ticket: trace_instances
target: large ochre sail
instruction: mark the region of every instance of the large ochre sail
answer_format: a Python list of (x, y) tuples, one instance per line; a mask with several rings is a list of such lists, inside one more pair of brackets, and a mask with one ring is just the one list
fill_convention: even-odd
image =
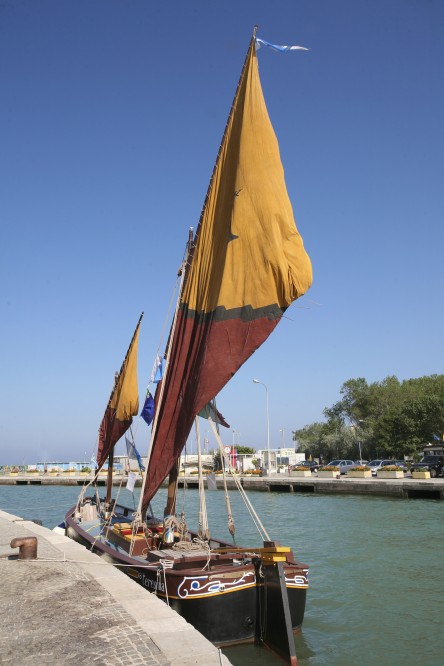
[(185, 444), (195, 417), (218, 392), (271, 333), (287, 307), (310, 287), (312, 276), (311, 263), (295, 225), (292, 207), (287, 193), (277, 140), (268, 115), (260, 83), (254, 37), (251, 42), (215, 166), (197, 231), (172, 337), (167, 370), (160, 393), (159, 385), (156, 394), (156, 427), (153, 437), (149, 466), (143, 493), (142, 510), (146, 509), (149, 502), (177, 460)]
[(97, 460), (99, 468), (103, 466), (109, 454), (113, 449), (115, 445), (132, 423), (132, 417), (138, 413), (138, 391), (137, 368), (138, 342), (140, 326), (143, 314), (141, 314), (125, 358), (115, 382), (108, 404), (99, 429)]

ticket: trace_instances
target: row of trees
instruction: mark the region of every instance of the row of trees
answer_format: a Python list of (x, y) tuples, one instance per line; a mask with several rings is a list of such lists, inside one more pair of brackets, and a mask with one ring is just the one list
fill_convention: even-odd
[(340, 458), (358, 459), (360, 451), (363, 459), (386, 458), (419, 457), (425, 445), (431, 442), (442, 441), (444, 430), (444, 375), (432, 375), (400, 382), (395, 376), (388, 377), (382, 381), (369, 384), (364, 378), (351, 379), (344, 383), (340, 391), (342, 398), (331, 407), (324, 410), (325, 422), (317, 422), (293, 432), (293, 439), (299, 443), (298, 450), (317, 458), (327, 459)]

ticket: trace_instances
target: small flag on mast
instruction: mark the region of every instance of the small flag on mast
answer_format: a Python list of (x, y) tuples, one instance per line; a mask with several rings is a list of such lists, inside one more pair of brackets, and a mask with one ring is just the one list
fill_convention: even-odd
[(143, 464), (142, 459), (133, 442), (132, 442), (125, 437), (126, 446), (129, 460), (137, 461), (139, 468), (142, 472), (146, 470)]
[(150, 383), (156, 383), (160, 382), (163, 376), (163, 358), (159, 355), (157, 355), (154, 363), (150, 378)]
[(154, 400), (149, 391), (148, 390), (146, 397), (145, 402), (140, 415), (149, 426), (153, 420), (154, 414)]
[(137, 474), (134, 472), (129, 472), (126, 487), (126, 489), (132, 492), (134, 491), (135, 483), (137, 479)]
[(221, 425), (228, 428), (231, 426), (227, 423), (221, 413), (216, 409), (214, 401), (211, 401), (204, 407), (198, 415), (202, 418), (209, 419), (210, 417), (212, 421), (218, 425)]
[(292, 45), (291, 46), (285, 45), (276, 45), (262, 39), (256, 37), (256, 45), (258, 49), (262, 46), (266, 46), (276, 51), (283, 52), (291, 51), (296, 50), (302, 50), (306, 51), (310, 50), (302, 46)]

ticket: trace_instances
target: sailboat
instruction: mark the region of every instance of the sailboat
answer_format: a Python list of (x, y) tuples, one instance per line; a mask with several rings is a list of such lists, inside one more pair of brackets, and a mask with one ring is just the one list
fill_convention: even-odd
[[(67, 533), (110, 561), (121, 565), (126, 573), (170, 605), (218, 647), (251, 641), (268, 645), (292, 664), (297, 664), (292, 633), (302, 625), (308, 584), (308, 566), (297, 561), (291, 550), (269, 536), (239, 482), (239, 489), (262, 536), (262, 547), (240, 546), (214, 537), (206, 523), (204, 499), (199, 510), (199, 524), (193, 532), (176, 509), (180, 457), (194, 424), (198, 430), (199, 417), (204, 411), (223, 454), (218, 423), (225, 423), (212, 402), (220, 391), (276, 327), (287, 308), (311, 286), (311, 263), (296, 225), (286, 187), (277, 140), (268, 115), (259, 77), (255, 28), (248, 49), (195, 234), (190, 231), (180, 275), (180, 290), (164, 356), (163, 377), (156, 387), (153, 418), (139, 505), (135, 511), (112, 498), (113, 449), (138, 412), (137, 358), (140, 318), (115, 384), (99, 430), (96, 476), (108, 461), (107, 491), (103, 498), (97, 486), (89, 497), (83, 491), (76, 505), (69, 510), (65, 519)], [(167, 497), (164, 515), (157, 519), (151, 509), (152, 499), (167, 481)], [(228, 511), (230, 532), (234, 534), (232, 518)]]

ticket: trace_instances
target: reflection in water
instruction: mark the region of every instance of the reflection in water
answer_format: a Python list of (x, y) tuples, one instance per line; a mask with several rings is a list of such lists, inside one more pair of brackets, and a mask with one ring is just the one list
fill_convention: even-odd
[[(267, 649), (260, 647), (248, 645), (243, 645), (224, 649), (223, 651), (234, 666), (282, 666), (282, 660), (270, 653)], [(310, 638), (306, 638), (303, 630), (295, 634), (295, 644), (296, 652), (299, 664), (315, 655), (314, 651), (310, 644)]]

